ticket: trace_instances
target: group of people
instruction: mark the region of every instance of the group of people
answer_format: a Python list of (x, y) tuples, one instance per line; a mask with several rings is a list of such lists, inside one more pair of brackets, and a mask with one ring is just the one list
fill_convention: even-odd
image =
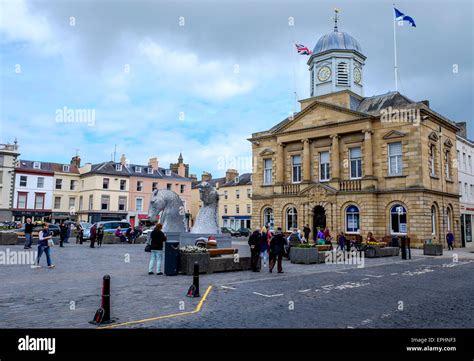
[(287, 244), (287, 240), (283, 235), (282, 229), (279, 227), (274, 233), (265, 227), (261, 228), (257, 228), (249, 237), (248, 243), (251, 251), (251, 269), (255, 272), (259, 272), (258, 262), (261, 257), (264, 267), (267, 267), (267, 260), (269, 260), (269, 272), (272, 273), (276, 263), (278, 273), (283, 273), (282, 264), (282, 259), (285, 252), (285, 247)]

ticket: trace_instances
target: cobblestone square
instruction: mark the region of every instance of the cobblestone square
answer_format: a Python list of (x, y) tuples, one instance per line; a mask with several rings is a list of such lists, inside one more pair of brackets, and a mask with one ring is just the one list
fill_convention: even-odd
[[(284, 274), (270, 273), (264, 267), (260, 273), (245, 271), (200, 275), (201, 298), (187, 298), (185, 293), (192, 282), (191, 276), (160, 276), (147, 274), (149, 255), (143, 251), (143, 245), (106, 245), (101, 248), (90, 249), (87, 244), (79, 245), (68, 243), (64, 248), (54, 247), (52, 253), (56, 269), (48, 269), (42, 259), (43, 268), (33, 269), (28, 265), (2, 265), (0, 301), (0, 328), (95, 328), (89, 323), (100, 304), (103, 275), (111, 275), (111, 314), (115, 322), (111, 327), (180, 328), (427, 328), (474, 328), (474, 305), (471, 298), (474, 293), (474, 258), (472, 253), (458, 252), (458, 262), (453, 262), (452, 251), (441, 257), (422, 256), (420, 250), (413, 250), (413, 259), (404, 261), (397, 257), (366, 259), (364, 269), (351, 265), (331, 265), (327, 264), (297, 265), (283, 261)], [(244, 239), (233, 241), (242, 256), (249, 253)], [(0, 251), (22, 251), (22, 246), (4, 246)], [(202, 295), (212, 285), (205, 300)], [(201, 301), (199, 312), (192, 313)]]

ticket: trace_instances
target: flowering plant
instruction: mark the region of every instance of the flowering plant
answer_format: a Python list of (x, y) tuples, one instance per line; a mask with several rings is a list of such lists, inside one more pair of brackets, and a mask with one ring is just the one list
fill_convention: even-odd
[(185, 247), (180, 247), (180, 252), (183, 253), (208, 253), (208, 251), (206, 248), (195, 246), (183, 246)]

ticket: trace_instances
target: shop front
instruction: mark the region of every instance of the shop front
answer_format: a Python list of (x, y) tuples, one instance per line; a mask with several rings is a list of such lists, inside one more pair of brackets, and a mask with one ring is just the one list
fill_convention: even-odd
[(473, 230), (472, 226), (474, 219), (474, 207), (466, 207), (461, 204), (461, 214), (460, 218), (461, 224), (461, 247), (474, 248), (473, 235)]
[(222, 216), (222, 226), (237, 230), (241, 228), (251, 228), (251, 216)]
[(27, 218), (31, 218), (33, 222), (51, 222), (52, 218), (52, 212), (48, 211), (23, 210), (13, 210), (12, 212), (13, 220), (18, 222), (25, 223)]

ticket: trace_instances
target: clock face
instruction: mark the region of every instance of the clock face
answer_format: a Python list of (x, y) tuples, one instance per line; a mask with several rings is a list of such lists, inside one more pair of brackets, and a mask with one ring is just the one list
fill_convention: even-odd
[(324, 66), (320, 68), (318, 72), (318, 80), (322, 82), (324, 82), (330, 79), (331, 75), (331, 70), (328, 66)]
[(356, 67), (354, 69), (354, 79), (355, 83), (359, 84), (361, 81), (361, 72), (360, 68)]

